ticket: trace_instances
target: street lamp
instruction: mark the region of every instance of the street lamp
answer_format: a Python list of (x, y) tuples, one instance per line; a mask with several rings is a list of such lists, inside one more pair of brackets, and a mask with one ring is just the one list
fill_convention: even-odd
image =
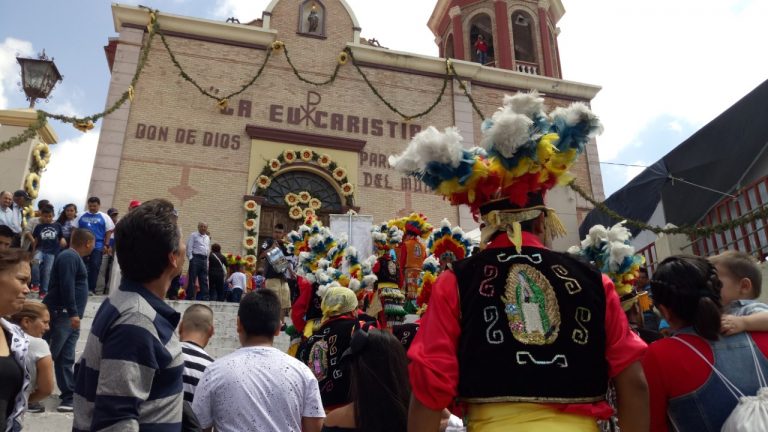
[(22, 86), (27, 98), (30, 102), (30, 108), (34, 107), (36, 99), (46, 99), (49, 95), (56, 83), (63, 79), (52, 59), (49, 60), (43, 51), (37, 59), (17, 57), (17, 60), (21, 66), (22, 74)]

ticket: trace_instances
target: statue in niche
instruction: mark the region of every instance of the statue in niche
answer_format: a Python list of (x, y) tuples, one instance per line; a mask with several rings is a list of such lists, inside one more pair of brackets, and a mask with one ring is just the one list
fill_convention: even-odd
[(319, 31), (320, 17), (317, 10), (317, 6), (313, 4), (310, 12), (307, 18), (308, 26), (308, 33), (318, 33)]

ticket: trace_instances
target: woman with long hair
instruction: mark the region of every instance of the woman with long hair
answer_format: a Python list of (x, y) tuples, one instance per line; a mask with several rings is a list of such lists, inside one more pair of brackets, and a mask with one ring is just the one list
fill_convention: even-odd
[(325, 420), (324, 432), (397, 432), (406, 431), (407, 427), (408, 407), (410, 396), (406, 354), (402, 344), (389, 332), (370, 329), (369, 331), (357, 330), (353, 335), (350, 346), (343, 355), (342, 361), (349, 365), (351, 403), (329, 413)]
[(26, 399), (24, 392), (29, 385), (30, 378), (25, 365), (29, 342), (22, 329), (1, 317), (12, 315), (22, 310), (29, 290), (28, 285), (31, 279), (31, 271), (30, 266), (31, 256), (28, 252), (17, 249), (0, 250), (0, 328), (2, 332), (0, 336), (0, 390), (0, 431), (8, 432), (12, 429), (15, 421), (22, 416), (26, 408)]
[(660, 340), (650, 345), (643, 362), (650, 392), (651, 431), (666, 431), (673, 427), (679, 432), (713, 430), (720, 429), (738, 402), (737, 394), (755, 396), (760, 385), (759, 375), (768, 376), (768, 332), (746, 332), (724, 337), (720, 336), (721, 316), (720, 293), (722, 284), (713, 265), (704, 258), (692, 256), (673, 256), (662, 261), (654, 273), (651, 283), (654, 303), (669, 324), (673, 337)]
[(47, 306), (41, 302), (26, 300), (22, 310), (11, 316), (11, 321), (20, 327), (29, 338), (29, 347), (26, 361), (27, 369), (30, 375), (30, 384), (26, 391), (29, 406), (26, 412), (41, 412), (45, 410), (39, 402), (52, 393), (54, 381), (53, 361), (49, 346), (42, 338), (43, 334), (49, 329), (50, 316)]
[(75, 223), (77, 216), (77, 207), (74, 203), (69, 203), (62, 209), (56, 222), (60, 224), (62, 228), (62, 232), (63, 236), (69, 246), (71, 232), (73, 228), (77, 228)]

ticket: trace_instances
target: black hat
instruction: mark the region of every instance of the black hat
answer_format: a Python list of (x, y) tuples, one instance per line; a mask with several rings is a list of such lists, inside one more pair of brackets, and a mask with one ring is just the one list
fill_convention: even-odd
[(22, 197), (26, 200), (30, 200), (31, 198), (27, 192), (23, 190), (18, 190), (14, 192), (13, 196), (14, 198), (18, 197)]
[(111, 208), (107, 210), (107, 215), (111, 216), (116, 215), (120, 212), (117, 211), (119, 210), (115, 208)]

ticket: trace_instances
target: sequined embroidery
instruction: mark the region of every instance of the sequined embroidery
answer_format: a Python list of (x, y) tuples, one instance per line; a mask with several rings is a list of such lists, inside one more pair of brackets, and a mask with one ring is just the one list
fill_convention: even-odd
[(584, 345), (588, 342), (589, 334), (585, 324), (591, 321), (591, 312), (589, 309), (582, 307), (577, 307), (575, 316), (576, 324), (580, 327), (573, 330), (572, 337), (571, 337), (573, 341), (579, 344)]
[(505, 291), (501, 299), (503, 301), (511, 332), (515, 339), (524, 344), (541, 345), (552, 344), (557, 338), (561, 321), (557, 299), (552, 286), (545, 276), (532, 266), (525, 264), (514, 264), (509, 270), (505, 287)]
[(564, 286), (569, 294), (573, 295), (583, 290), (577, 280), (568, 276), (568, 271), (564, 266), (560, 265), (553, 265), (551, 268), (557, 277), (564, 281), (565, 281)]

